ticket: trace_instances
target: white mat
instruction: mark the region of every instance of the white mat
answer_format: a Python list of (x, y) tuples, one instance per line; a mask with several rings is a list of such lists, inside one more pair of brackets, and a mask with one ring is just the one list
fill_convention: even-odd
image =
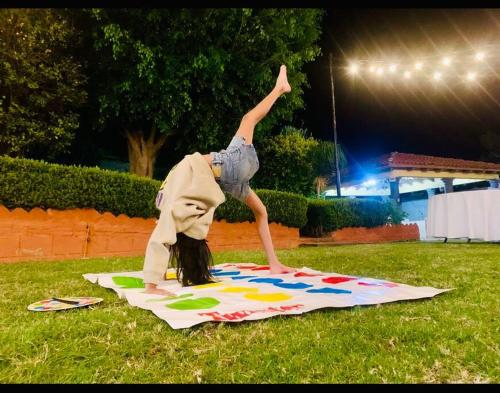
[(301, 314), (313, 310), (331, 307), (338, 308), (359, 305), (370, 305), (383, 303), (432, 297), (452, 289), (438, 289), (430, 287), (416, 287), (373, 278), (340, 275), (335, 273), (325, 273), (302, 267), (297, 273), (281, 274), (269, 274), (268, 267), (249, 263), (228, 263), (214, 266), (213, 273), (218, 283), (183, 288), (175, 278), (175, 270), (170, 268), (167, 274), (168, 279), (158, 286), (175, 293), (176, 297), (144, 294), (143, 271), (114, 273), (84, 274), (84, 278), (103, 287), (112, 289), (132, 305), (151, 311), (175, 329), (186, 328), (208, 321), (239, 322), (246, 320), (257, 320), (279, 315)]

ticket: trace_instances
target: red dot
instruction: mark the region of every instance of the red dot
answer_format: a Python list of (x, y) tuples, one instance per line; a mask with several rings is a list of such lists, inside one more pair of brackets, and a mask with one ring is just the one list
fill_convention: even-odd
[(341, 277), (329, 277), (322, 279), (323, 282), (331, 284), (336, 284), (353, 280), (354, 280), (357, 278), (340, 276)]

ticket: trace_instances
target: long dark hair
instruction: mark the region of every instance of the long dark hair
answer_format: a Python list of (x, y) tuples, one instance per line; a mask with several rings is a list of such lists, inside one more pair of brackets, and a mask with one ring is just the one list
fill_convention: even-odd
[(199, 285), (209, 283), (214, 281), (209, 269), (213, 264), (213, 258), (207, 243), (206, 239), (199, 240), (190, 237), (181, 232), (177, 233), (177, 241), (171, 247), (171, 253), (170, 260), (175, 261), (178, 281), (184, 286)]

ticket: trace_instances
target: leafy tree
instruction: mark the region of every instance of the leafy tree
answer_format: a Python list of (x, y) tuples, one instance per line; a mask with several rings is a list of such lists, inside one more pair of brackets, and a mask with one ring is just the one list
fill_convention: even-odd
[[(252, 182), (252, 187), (271, 189), (298, 193), (308, 196), (314, 193), (319, 181), (325, 183), (335, 169), (335, 159), (333, 146), (332, 142), (319, 141), (307, 135), (306, 130), (285, 127), (281, 134), (264, 139), (255, 143), (259, 153), (260, 168)], [(345, 166), (345, 159), (341, 149), (339, 149), (340, 165)]]
[(81, 65), (72, 52), (72, 47), (79, 38), (77, 30), (68, 21), (63, 10), (45, 9), (0, 9), (0, 154), (15, 156), (52, 159), (60, 153), (67, 151), (79, 123), (77, 110), (87, 97), (84, 88), (86, 78), (81, 71)]
[(167, 146), (170, 155), (176, 149), (181, 152), (195, 151), (206, 152), (219, 150), (228, 144), (243, 115), (267, 94), (274, 85), (280, 64), (286, 64), (293, 89), (259, 125), (256, 131), (256, 139), (264, 135), (281, 122), (290, 120), (295, 110), (303, 106), (302, 89), (307, 84), (305, 73), (300, 71), (305, 62), (312, 61), (319, 53), (319, 47), (315, 44), (320, 34), (320, 22), (323, 12), (315, 9), (94, 9), (89, 11), (95, 22), (92, 26), (96, 53), (101, 128), (113, 121), (120, 126), (111, 131), (127, 138), (131, 172), (145, 176), (152, 176), (156, 159), (162, 147)]

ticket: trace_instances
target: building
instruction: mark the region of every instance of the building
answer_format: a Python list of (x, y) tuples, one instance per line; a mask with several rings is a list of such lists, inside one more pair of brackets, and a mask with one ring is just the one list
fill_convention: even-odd
[[(500, 164), (485, 162), (396, 152), (392, 153), (350, 168), (349, 174), (342, 180), (341, 194), (344, 197), (371, 198), (392, 198), (399, 204), (407, 215), (406, 222), (418, 223), (421, 234), (421, 239), (425, 239), (425, 220), (427, 216), (427, 207), (428, 199), (435, 194), (474, 189), (499, 188), (500, 178)], [(334, 185), (325, 191), (325, 197), (330, 198), (338, 196)]]

